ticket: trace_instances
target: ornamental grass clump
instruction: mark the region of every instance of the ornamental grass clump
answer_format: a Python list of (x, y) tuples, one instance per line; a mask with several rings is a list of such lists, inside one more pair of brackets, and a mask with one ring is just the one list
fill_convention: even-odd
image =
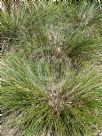
[(57, 48), (58, 49), (60, 50), (60, 55), (56, 55), (58, 56), (65, 61), (66, 60), (70, 61), (72, 67), (76, 68), (77, 67), (83, 63), (87, 61), (100, 59), (99, 57), (99, 53), (102, 47), (102, 18), (101, 9), (96, 7), (95, 3), (93, 3), (83, 2), (79, 4), (72, 4), (68, 2), (64, 2), (56, 4), (55, 3), (37, 2), (30, 4), (27, 3), (23, 4), (23, 3), (18, 6), (13, 6), (11, 11), (12, 11), (10, 15), (6, 12), (1, 12), (1, 28), (0, 26), (3, 51), (13, 49), (18, 51), (19, 52), (24, 51), (26, 55), (32, 59), (41, 57), (45, 56), (51, 58), (55, 57)]
[[(100, 126), (102, 122), (100, 120), (102, 116), (101, 110), (102, 102), (102, 75), (97, 73), (92, 67), (88, 69), (88, 66), (84, 69), (77, 73), (71, 70), (66, 66), (62, 66), (63, 70), (62, 75), (60, 70), (56, 69), (57, 65), (51, 66), (51, 64), (44, 58), (36, 62), (32, 62), (27, 60), (24, 56), (22, 57), (19, 55), (12, 54), (7, 57), (7, 59), (1, 63), (2, 86), (1, 91), (2, 89), (2, 97), (1, 97), (3, 117), (2, 118), (4, 127), (8, 127), (8, 129), (13, 129), (13, 134), (16, 136), (42, 136), (42, 135), (46, 136), (50, 135), (55, 136), (72, 136), (90, 134), (88, 133), (94, 130), (92, 129), (93, 125)], [(58, 73), (59, 71), (61, 75), (59, 76)]]

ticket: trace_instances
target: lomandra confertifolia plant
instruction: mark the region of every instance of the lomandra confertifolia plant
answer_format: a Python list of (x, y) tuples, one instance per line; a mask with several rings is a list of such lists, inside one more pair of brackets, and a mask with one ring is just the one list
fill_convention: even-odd
[(59, 69), (57, 69), (55, 65), (52, 67), (47, 60), (43, 58), (36, 62), (29, 61), (23, 57), (18, 56), (14, 55), (9, 55), (7, 59), (1, 63), (2, 65), (1, 76), (2, 74), (2, 96), (1, 100), (3, 108), (2, 107), (3, 113), (3, 123), (4, 127), (9, 129), (13, 128), (13, 132), (15, 136), (42, 136), (42, 135), (46, 136), (50, 135), (55, 136), (71, 136), (82, 135), (82, 136), (91, 132), (94, 125), (98, 126), (98, 127), (102, 125), (101, 119), (102, 115), (101, 110), (102, 112), (102, 75), (97, 72), (93, 68), (88, 66), (83, 69), (78, 73), (72, 71), (66, 66), (62, 66), (63, 71), (59, 73)]
[(98, 130), (101, 130), (102, 122), (101, 120), (102, 116), (102, 73), (100, 61), (101, 60), (102, 40), (102, 16), (100, 8), (94, 3), (90, 4), (90, 3), (71, 4), (70, 2), (64, 3), (37, 2), (29, 3), (27, 2), (24, 4), (12, 6), (10, 14), (6, 11), (1, 12), (1, 22), (0, 27), (2, 39), (3, 53), (1, 64), (1, 77), (2, 85), (1, 89), (2, 93), (1, 99), (2, 109), (2, 129), (5, 130), (12, 131), (12, 136), (94, 136)]

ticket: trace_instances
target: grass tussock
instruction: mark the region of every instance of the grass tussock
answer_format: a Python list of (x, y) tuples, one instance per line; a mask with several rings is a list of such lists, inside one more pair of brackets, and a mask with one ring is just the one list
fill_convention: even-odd
[(2, 62), (2, 70), (1, 72), (3, 80), (2, 83), (2, 100), (4, 116), (4, 121), (9, 127), (14, 128), (14, 133), (17, 135), (32, 135), (39, 136), (43, 133), (46, 135), (50, 134), (54, 135), (59, 136), (83, 135), (88, 131), (91, 131), (92, 124), (95, 124), (97, 121), (97, 125), (100, 125), (100, 121), (99, 118), (101, 118), (102, 86), (102, 82), (101, 75), (96, 72), (93, 68), (86, 68), (80, 71), (77, 75), (76, 72), (68, 70), (68, 68), (64, 68), (64, 76), (57, 77), (58, 69), (55, 72), (51, 67), (51, 66), (48, 62), (44, 60), (40, 60), (32, 64), (32, 63), (24, 59), (14, 55), (9, 57), (6, 61), (6, 63)]

